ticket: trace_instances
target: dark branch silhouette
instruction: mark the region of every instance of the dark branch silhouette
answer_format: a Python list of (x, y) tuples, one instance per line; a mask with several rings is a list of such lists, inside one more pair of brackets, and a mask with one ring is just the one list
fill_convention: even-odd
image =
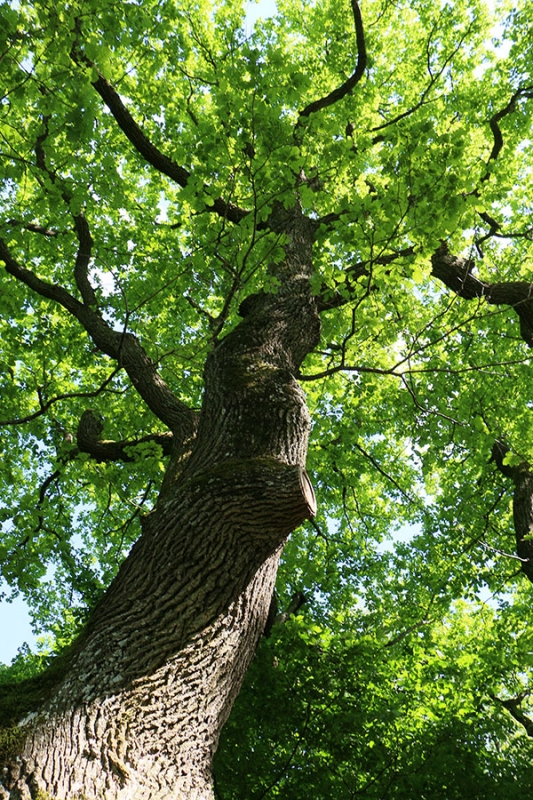
[[(155, 146), (142, 129), (125, 106), (115, 88), (103, 75), (96, 66), (83, 52), (79, 46), (74, 46), (71, 53), (71, 57), (75, 63), (89, 66), (98, 76), (92, 84), (112, 114), (119, 127), (138, 153), (152, 166), (159, 172), (165, 175), (184, 189), (192, 176), (191, 172), (179, 165)], [(250, 212), (220, 198), (214, 198), (212, 204), (206, 209), (232, 222), (238, 223)], [(209, 197), (210, 191), (206, 185), (203, 190)]]
[(444, 242), (432, 257), (432, 274), (459, 296), (466, 299), (484, 298), (489, 304), (512, 306), (520, 319), (520, 334), (528, 346), (533, 346), (533, 284), (525, 281), (516, 281), (489, 283), (479, 279), (473, 273), (474, 264), (472, 260), (454, 256), (449, 253), (447, 246)]
[(161, 447), (164, 455), (168, 456), (172, 454), (173, 438), (172, 433), (168, 432), (149, 434), (137, 439), (119, 441), (99, 439), (104, 427), (102, 418), (91, 410), (86, 410), (81, 417), (76, 435), (76, 439), (79, 450), (88, 454), (95, 459), (102, 462), (116, 461), (131, 462), (135, 461), (134, 449), (140, 445), (153, 442)]
[(355, 26), (357, 49), (357, 61), (354, 73), (339, 87), (334, 90), (326, 96), (310, 103), (300, 112), (298, 124), (300, 124), (302, 118), (307, 118), (312, 114), (336, 103), (352, 92), (355, 87), (363, 76), (366, 68), (367, 57), (364, 30), (361, 12), (357, 0), (351, 0), (351, 5), (353, 13)]
[(492, 459), (501, 473), (512, 480), (514, 485), (513, 502), (513, 519), (516, 541), (516, 553), (521, 563), (521, 570), (533, 584), (533, 541), (532, 537), (533, 523), (533, 474), (529, 464), (525, 461), (515, 465), (506, 462), (506, 457), (511, 451), (503, 442), (496, 441), (492, 450)]
[(12, 255), (5, 242), (0, 237), (0, 259), (4, 261), (7, 272), (23, 283), (40, 296), (58, 303), (80, 322), (98, 348), (124, 368), (138, 392), (156, 416), (174, 432), (176, 439), (185, 442), (195, 435), (198, 414), (176, 397), (169, 387), (160, 376), (153, 361), (148, 356), (137, 337), (131, 333), (116, 331), (105, 321), (101, 315), (75, 298), (62, 286), (44, 281), (31, 271), (21, 265)]
[[(533, 98), (533, 86), (519, 88), (513, 95), (505, 107), (491, 117), (489, 123), (493, 136), (494, 141), (492, 149), (487, 162), (497, 159), (503, 147), (504, 142), (502, 132), (499, 124), (501, 120), (516, 110), (518, 100), (522, 97), (527, 98)], [(483, 176), (482, 181), (487, 181), (490, 177), (490, 171), (486, 171), (488, 172)]]

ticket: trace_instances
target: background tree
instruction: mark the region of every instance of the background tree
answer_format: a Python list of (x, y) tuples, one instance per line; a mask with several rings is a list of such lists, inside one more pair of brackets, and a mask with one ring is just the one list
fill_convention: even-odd
[[(3, 578), (30, 603), (37, 629), (52, 632), (48, 647), (60, 657), (22, 655), (2, 673), (0, 797), (212, 798), (212, 761), (218, 739), (262, 634), (266, 634), (216, 759), (216, 793), (221, 797), (514, 797), (533, 787), (530, 616), (532, 472), (529, 360), (533, 334), (531, 287), (531, 7), (525, 2), (490, 13), (483, 2), (278, 2), (278, 15), (246, 33), (241, 4), (233, 2), (2, 3), (0, 142), (2, 177), (0, 222), (2, 382), (1, 560)], [(281, 555), (277, 604), (270, 602)]]

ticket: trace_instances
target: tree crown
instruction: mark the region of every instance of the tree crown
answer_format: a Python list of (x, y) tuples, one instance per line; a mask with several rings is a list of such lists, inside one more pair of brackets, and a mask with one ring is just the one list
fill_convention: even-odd
[[(486, 679), (494, 696), (516, 697), (528, 691), (530, 635), (525, 624), (528, 592), (514, 548), (509, 486), (533, 462), (529, 381), (532, 168), (531, 111), (533, 100), (530, 3), (501, 3), (497, 20), (484, 2), (308, 2), (279, 0), (277, 14), (246, 30), (244, 4), (233, 2), (89, 2), (2, 3), (2, 52), (0, 254), (4, 264), (0, 309), (3, 466), (0, 475), (1, 560), (4, 580), (29, 599), (38, 628), (53, 630), (61, 646), (105, 589), (140, 531), (140, 520), (156, 500), (172, 446), (190, 437), (201, 401), (205, 357), (241, 320), (251, 296), (283, 292), (288, 217), (303, 213), (313, 234), (311, 285), (322, 315), (322, 342), (299, 368), (313, 420), (308, 468), (319, 498), (318, 518), (295, 534), (285, 552), (279, 591), (285, 605), (296, 590), (309, 597), (306, 615), (287, 626), (304, 652), (310, 646), (342, 653), (349, 666), (359, 651), (350, 630), (389, 652), (395, 641), (412, 643), (396, 662), (383, 657), (383, 671), (417, 675), (409, 690), (413, 699), (433, 674), (451, 683), (453, 654), (461, 650), (460, 681), (472, 667), (471, 640), (485, 659), (464, 691), (471, 698)], [(408, 541), (389, 545), (390, 535), (414, 524)], [(419, 666), (437, 643), (446, 654)], [(412, 638), (427, 627), (434, 626), (422, 642)], [(495, 458), (495, 441), (505, 449)]]

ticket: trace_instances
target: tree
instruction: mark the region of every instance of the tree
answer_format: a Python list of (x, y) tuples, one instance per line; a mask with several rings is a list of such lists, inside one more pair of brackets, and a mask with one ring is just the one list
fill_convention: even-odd
[[(227, 2), (3, 2), (1, 140), (2, 377), (2, 575), (34, 608), (36, 624), (53, 632), (56, 658), (23, 656), (3, 674), (0, 798), (212, 798), (212, 762), (221, 731), (263, 634), (272, 634), (261, 648), (217, 761), (218, 795), (264, 797), (274, 788), (287, 796), (396, 797), (507, 796), (533, 786), (530, 707), (531, 635), (528, 626), (533, 481), (528, 367), (533, 336), (530, 118), (533, 96), (530, 3), (502, 7), (497, 27), (484, 2), (315, 2), (279, 1), (277, 15), (246, 33), (241, 3)], [(250, 783), (249, 753), (264, 753), (272, 717), (250, 716), (255, 691), (286, 705), (275, 734), (283, 744), (270, 772)], [(419, 526), (411, 541), (388, 550), (383, 539), (404, 524)], [(282, 550), (283, 557), (278, 613), (273, 591)]]

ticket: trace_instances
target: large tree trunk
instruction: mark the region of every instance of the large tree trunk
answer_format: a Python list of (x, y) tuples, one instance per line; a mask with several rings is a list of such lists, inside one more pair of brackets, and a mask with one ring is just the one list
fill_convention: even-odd
[[(168, 480), (157, 508), (146, 518), (142, 534), (76, 646), (67, 671), (46, 702), (17, 729), (23, 734), (9, 758), (4, 756), (0, 798), (37, 797), (38, 788), (54, 798), (190, 798), (212, 798), (211, 765), (221, 727), (227, 717), (266, 622), (281, 549), (289, 533), (315, 511), (314, 495), (304, 468), (310, 422), (304, 396), (294, 377), (302, 359), (318, 342), (319, 319), (309, 287), (311, 237), (295, 261), (288, 247), (285, 281), (278, 295), (254, 295), (242, 305), (243, 320), (210, 355), (205, 370), (205, 393), (196, 440), (183, 472)], [(307, 262), (302, 273), (302, 254)]]

